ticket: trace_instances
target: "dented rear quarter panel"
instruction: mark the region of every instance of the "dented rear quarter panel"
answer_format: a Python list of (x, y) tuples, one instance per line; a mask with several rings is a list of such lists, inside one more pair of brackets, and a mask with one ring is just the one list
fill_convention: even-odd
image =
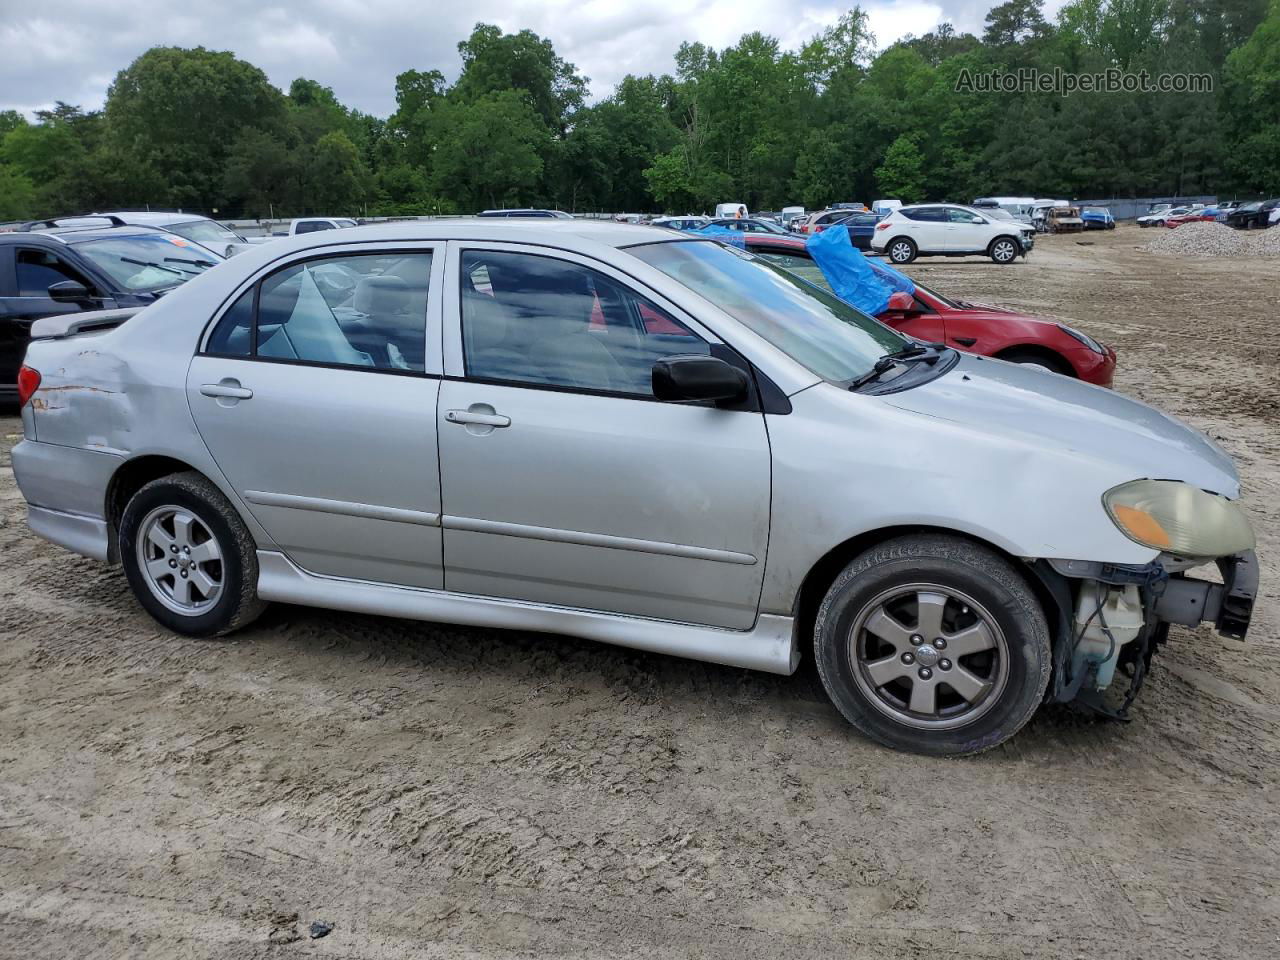
[(252, 517), (209, 454), (194, 423), (186, 395), (186, 374), (204, 326), (234, 285), (233, 277), (213, 269), (197, 277), (114, 329), (60, 339), (32, 341), (25, 362), (41, 373), (41, 384), (28, 405), (30, 420), (27, 437), (40, 443), (90, 450), (120, 457), (122, 464), (142, 456), (163, 456), (182, 461), (211, 479), (238, 509), (259, 545), (271, 545), (271, 540)]

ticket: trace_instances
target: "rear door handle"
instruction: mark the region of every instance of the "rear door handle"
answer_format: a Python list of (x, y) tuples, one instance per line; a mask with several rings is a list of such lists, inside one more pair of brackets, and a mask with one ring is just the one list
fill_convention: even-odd
[(510, 426), (511, 421), (509, 417), (495, 413), (491, 414), (466, 410), (453, 409), (446, 411), (445, 419), (450, 422), (465, 425), (471, 424), (487, 426), (497, 428), (504, 428)]
[(216, 384), (204, 384), (199, 388), (202, 395), (215, 398), (231, 398), (239, 400), (252, 398), (253, 394), (252, 390), (241, 386), (238, 380), (225, 379)]

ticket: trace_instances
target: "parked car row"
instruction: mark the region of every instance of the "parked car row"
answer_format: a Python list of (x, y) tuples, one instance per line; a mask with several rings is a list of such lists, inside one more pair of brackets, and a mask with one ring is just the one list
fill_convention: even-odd
[[(175, 235), (133, 227), (35, 237), (33, 254), (75, 246), (79, 263), (151, 298), (145, 308), (38, 319), (19, 379), (23, 434), (11, 461), (35, 534), (99, 561), (119, 562), (138, 603), (168, 630), (199, 637), (240, 630), (274, 601), (428, 620), (553, 632), (787, 675), (808, 655), (831, 701), (850, 723), (884, 745), (936, 755), (974, 754), (1011, 738), (1044, 702), (1076, 702), (1116, 716), (1101, 696), (1128, 669), (1128, 703), (1172, 624), (1212, 623), (1224, 636), (1244, 637), (1258, 588), (1254, 544), (1231, 459), (1206, 437), (1143, 404), (1086, 382), (955, 350), (1002, 320), (921, 288), (894, 301), (884, 324), (776, 261), (798, 250), (787, 236), (747, 231), (727, 238), (761, 255), (693, 233), (618, 224), (512, 218), (381, 225), (257, 246), (181, 286), (215, 262)], [(957, 205), (907, 206), (880, 221), (890, 245), (907, 222), (985, 234), (1010, 227), (950, 218)], [(1081, 350), (1093, 351), (1084, 335), (1052, 325)], [(834, 241), (831, 233), (809, 237), (809, 250)], [(1214, 579), (1193, 575), (1213, 562)]]

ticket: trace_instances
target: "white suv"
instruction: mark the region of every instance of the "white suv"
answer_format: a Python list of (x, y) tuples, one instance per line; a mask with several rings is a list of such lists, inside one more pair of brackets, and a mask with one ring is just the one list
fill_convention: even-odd
[(947, 204), (922, 204), (898, 209), (879, 222), (871, 239), (871, 250), (886, 254), (894, 264), (906, 264), (921, 256), (950, 256), (987, 255), (996, 263), (1005, 264), (1029, 253), (1034, 243), (1034, 229), (1017, 221), (995, 219), (972, 207)]

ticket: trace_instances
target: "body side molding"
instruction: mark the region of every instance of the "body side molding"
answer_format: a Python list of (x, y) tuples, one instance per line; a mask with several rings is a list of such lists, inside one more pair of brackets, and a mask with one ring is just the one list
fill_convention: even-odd
[(494, 628), (559, 633), (642, 650), (784, 675), (793, 673), (799, 662), (799, 648), (794, 642), (792, 617), (760, 614), (753, 630), (741, 631), (535, 604), (523, 601), (452, 593), (440, 590), (396, 586), (310, 574), (276, 551), (257, 551), (259, 570), (258, 593), (261, 599), (380, 615)]

